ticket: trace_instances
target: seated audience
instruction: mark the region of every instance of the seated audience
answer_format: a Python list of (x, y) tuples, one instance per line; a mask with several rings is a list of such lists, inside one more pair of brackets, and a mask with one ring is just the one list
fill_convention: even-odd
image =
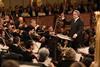
[(38, 16), (45, 16), (46, 15), (44, 11), (42, 10), (44, 9), (40, 9), (40, 12), (38, 12)]
[(31, 41), (24, 42), (26, 43), (24, 44), (26, 49), (25, 50), (22, 55), (23, 55), (23, 60), (27, 62), (32, 62), (32, 59), (36, 58), (33, 52), (31, 51), (35, 48), (34, 47), (33, 41), (29, 40)]
[(21, 16), (26, 17), (30, 17), (30, 15), (27, 10), (28, 9), (24, 9), (24, 11)]
[(69, 67), (86, 67), (83, 63), (79, 62), (75, 62)]
[(64, 55), (64, 59), (60, 60), (57, 65), (57, 67), (70, 67), (71, 64), (75, 62), (76, 54), (75, 50), (71, 48), (65, 48), (67, 49), (63, 52), (66, 53)]
[(52, 59), (50, 58), (49, 57), (50, 52), (49, 51), (47, 48), (41, 48), (39, 51), (39, 63), (42, 63), (44, 65), (42, 66), (49, 67), (54, 67), (54, 64), (52, 63)]
[(19, 67), (19, 65), (16, 61), (12, 60), (7, 60), (3, 62), (1, 66), (2, 67)]

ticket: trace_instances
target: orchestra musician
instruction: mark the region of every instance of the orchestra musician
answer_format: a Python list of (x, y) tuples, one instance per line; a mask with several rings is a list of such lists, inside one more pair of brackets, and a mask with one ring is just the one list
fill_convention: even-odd
[(56, 38), (54, 30), (52, 26), (49, 26), (47, 29), (47, 30), (44, 34), (43, 36), (45, 37), (45, 42), (43, 43), (42, 44), (43, 47), (47, 47), (49, 49), (50, 53), (50, 57), (52, 57), (52, 59), (56, 60), (56, 51), (55, 51), (57, 47), (57, 43), (58, 39)]
[(31, 19), (31, 22), (28, 28), (31, 29), (29, 31), (29, 35), (32, 40), (39, 40), (39, 39), (40, 36), (37, 32), (38, 27), (40, 27), (37, 23), (35, 19)]
[(64, 13), (61, 14), (62, 19), (65, 25), (66, 24), (70, 24), (71, 28), (69, 34), (69, 36), (74, 40), (72, 41), (70, 46), (76, 50), (78, 49), (76, 48), (78, 48), (82, 45), (80, 45), (82, 41), (82, 36), (83, 26), (84, 26), (83, 22), (80, 18), (80, 12), (78, 10), (74, 10), (73, 13), (73, 21), (72, 19), (69, 23), (65, 18)]
[[(39, 41), (42, 42), (42, 39), (45, 37), (43, 35), (45, 33), (45, 26), (41, 26), (37, 24), (37, 23), (35, 19), (32, 19), (30, 24), (29, 27), (28, 27), (30, 30), (29, 30), (29, 35), (32, 40)], [(43, 38), (42, 38), (43, 37)]]
[(17, 30), (19, 28), (23, 25), (24, 21), (23, 17), (18, 17), (20, 18), (16, 19), (14, 24), (15, 24)]

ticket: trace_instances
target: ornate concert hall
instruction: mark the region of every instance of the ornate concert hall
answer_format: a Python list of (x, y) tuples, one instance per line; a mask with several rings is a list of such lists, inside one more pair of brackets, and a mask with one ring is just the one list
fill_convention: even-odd
[(0, 67), (100, 67), (100, 0), (0, 0)]

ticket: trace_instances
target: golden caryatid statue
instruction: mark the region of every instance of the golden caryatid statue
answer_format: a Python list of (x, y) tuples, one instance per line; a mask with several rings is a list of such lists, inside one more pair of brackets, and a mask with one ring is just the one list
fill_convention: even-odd
[(4, 2), (3, 4), (2, 0), (0, 0), (0, 7), (4, 7)]
[(95, 52), (95, 60), (92, 64), (91, 67), (100, 67), (100, 11), (96, 11), (95, 14), (97, 24), (96, 22), (97, 26), (96, 24), (96, 39)]
[(42, 4), (42, 0), (38, 0), (36, 1), (37, 5), (37, 6), (41, 6)]

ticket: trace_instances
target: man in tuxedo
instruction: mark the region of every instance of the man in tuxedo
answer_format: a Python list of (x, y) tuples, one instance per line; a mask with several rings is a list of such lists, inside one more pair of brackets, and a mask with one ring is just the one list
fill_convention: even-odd
[(81, 46), (82, 40), (82, 33), (84, 25), (83, 21), (80, 19), (80, 12), (78, 10), (74, 10), (73, 13), (73, 20), (72, 20), (69, 22), (65, 19), (64, 14), (61, 14), (62, 18), (62, 20), (63, 20), (65, 24), (69, 24), (70, 23), (71, 28), (70, 31), (69, 35), (73, 40), (71, 43), (71, 47), (75, 49), (76, 51), (78, 47), (79, 48)]

